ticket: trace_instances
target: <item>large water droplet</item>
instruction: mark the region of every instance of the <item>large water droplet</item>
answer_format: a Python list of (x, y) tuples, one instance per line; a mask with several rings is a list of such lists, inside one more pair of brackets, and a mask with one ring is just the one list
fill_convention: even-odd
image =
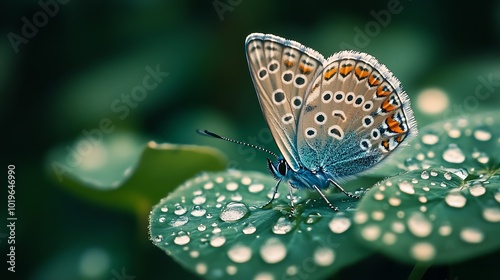
[(479, 243), (483, 241), (484, 237), (483, 233), (478, 229), (472, 228), (465, 228), (461, 230), (460, 234), (460, 238), (464, 241), (470, 243)]
[(436, 144), (439, 140), (439, 137), (437, 135), (431, 134), (426, 134), (422, 136), (422, 141), (423, 143), (428, 145), (432, 145)]
[(483, 217), (486, 221), (493, 222), (500, 222), (500, 208), (492, 207), (488, 207), (490, 208), (485, 208), (483, 211)]
[(465, 206), (467, 200), (466, 199), (459, 191), (453, 191), (446, 195), (445, 200), (445, 201), (449, 206), (457, 208), (461, 208)]
[(187, 211), (187, 209), (183, 206), (178, 203), (176, 203), (174, 207), (175, 207), (174, 213), (177, 215), (182, 215), (186, 213)]
[(244, 234), (252, 234), (256, 231), (256, 227), (252, 224), (251, 223), (249, 224), (242, 230)]
[(335, 254), (333, 250), (327, 247), (320, 247), (315, 250), (314, 255), (314, 260), (317, 265), (322, 266), (329, 266), (333, 263), (335, 258)]
[(399, 189), (403, 192), (409, 194), (414, 194), (415, 192), (414, 188), (413, 187), (409, 182), (405, 181), (398, 183)]
[(201, 206), (197, 205), (196, 204), (193, 208), (192, 212), (191, 210), (191, 215), (195, 216), (196, 217), (200, 217), (204, 215), (205, 215), (206, 211), (206, 209), (202, 209)]
[(200, 196), (202, 195), (194, 197), (192, 202), (197, 205), (198, 205), (202, 204), (206, 202), (206, 197), (204, 196)]
[(251, 248), (241, 244), (238, 244), (233, 246), (228, 250), (227, 254), (228, 256), (233, 262), (238, 263), (244, 263), (250, 260), (252, 255), (252, 251)]
[(474, 132), (474, 136), (477, 140), (482, 141), (486, 141), (490, 140), (492, 136), (490, 132), (483, 130), (477, 130)]
[(180, 231), (177, 235), (174, 240), (174, 243), (178, 245), (185, 245), (189, 243), (190, 241), (190, 237), (184, 231)]
[(262, 246), (260, 249), (260, 254), (262, 259), (267, 263), (272, 264), (277, 263), (281, 261), (286, 257), (287, 251), (287, 250), (283, 243), (277, 238), (269, 238)]
[(238, 189), (238, 184), (235, 182), (228, 182), (226, 185), (226, 190), (231, 191), (236, 191), (234, 190)]
[(379, 238), (381, 233), (381, 230), (379, 226), (377, 225), (370, 225), (363, 227), (363, 229), (361, 230), (361, 234), (364, 239), (368, 241), (373, 241)]
[(224, 236), (220, 235), (216, 234), (218, 235), (213, 235), (210, 240), (210, 245), (213, 247), (218, 247), (222, 246), (226, 242), (226, 238)]
[(469, 188), (469, 191), (471, 195), (477, 197), (482, 195), (486, 193), (486, 188), (480, 183), (482, 182), (476, 182), (474, 185)]
[(330, 229), (333, 233), (340, 234), (344, 232), (350, 228), (351, 224), (351, 220), (347, 217), (338, 214), (330, 221), (329, 226)]
[(461, 163), (465, 161), (465, 156), (461, 149), (455, 144), (449, 144), (447, 149), (444, 151), (443, 155), (443, 159), (450, 163)]
[(187, 216), (182, 216), (177, 219), (173, 220), (171, 220), (170, 225), (174, 227), (177, 227), (185, 225), (189, 220)]
[(278, 234), (285, 234), (291, 231), (292, 229), (292, 224), (290, 220), (290, 219), (287, 218), (283, 216), (279, 218), (275, 224), (272, 229), (273, 233)]
[(229, 203), (221, 210), (220, 219), (226, 222), (233, 222), (237, 221), (241, 219), (248, 213), (248, 209), (246, 205), (244, 203), (238, 202), (234, 202), (234, 201)]
[(414, 244), (411, 249), (411, 253), (414, 258), (419, 261), (429, 261), (433, 259), (435, 255), (435, 251), (436, 251), (434, 247), (431, 243), (425, 242), (421, 242)]
[(257, 193), (263, 190), (264, 189), (264, 185), (259, 183), (253, 183), (255, 184), (251, 184), (248, 188), (249, 192), (253, 193)]
[(411, 214), (411, 215), (408, 219), (407, 223), (409, 231), (413, 233), (415, 236), (420, 237), (425, 237), (429, 235), (431, 233), (432, 229), (432, 224), (425, 216), (425, 215), (419, 212), (415, 212)]

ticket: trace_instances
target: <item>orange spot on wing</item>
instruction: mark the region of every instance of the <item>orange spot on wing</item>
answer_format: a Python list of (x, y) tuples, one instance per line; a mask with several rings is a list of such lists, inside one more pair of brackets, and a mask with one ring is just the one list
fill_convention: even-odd
[(397, 136), (396, 139), (397, 142), (400, 143), (403, 141), (406, 135), (407, 134), (401, 134)]
[(377, 97), (384, 97), (389, 95), (390, 93), (390, 91), (389, 87), (385, 86), (381, 86), (377, 88), (377, 94), (376, 92)]
[(324, 76), (325, 80), (330, 80), (335, 73), (336, 75), (337, 69), (338, 68), (334, 67), (330, 69), (325, 72)]
[(313, 69), (310, 67), (305, 66), (304, 64), (300, 64), (299, 67), (299, 68), (303, 74), (307, 74), (311, 72)]
[(294, 62), (290, 60), (285, 60), (283, 61), (285, 65), (285, 66), (290, 67), (292, 67), (294, 64)]
[(345, 77), (346, 76), (350, 73), (353, 69), (354, 68), (352, 64), (345, 64), (341, 66), (339, 72), (341, 75)]
[(368, 80), (369, 85), (372, 86), (376, 86), (380, 84), (380, 77), (376, 76), (373, 74), (371, 75), (370, 76)]
[(389, 148), (389, 141), (387, 140), (383, 140), (381, 143), (381, 144), (387, 151), (391, 150)]
[(391, 114), (386, 120), (386, 124), (387, 124), (390, 131), (396, 133), (400, 134), (406, 132), (399, 126), (401, 125), (398, 121), (394, 119), (394, 114)]
[(369, 75), (369, 72), (367, 68), (363, 68), (362, 66), (357, 66), (355, 70), (355, 73), (358, 79), (361, 80), (365, 78)]
[(396, 106), (392, 104), (391, 104), (390, 100), (391, 100), (390, 98), (386, 98), (382, 104), (381, 106), (382, 110), (386, 111), (384, 112), (389, 112), (393, 111), (397, 109), (397, 106)]

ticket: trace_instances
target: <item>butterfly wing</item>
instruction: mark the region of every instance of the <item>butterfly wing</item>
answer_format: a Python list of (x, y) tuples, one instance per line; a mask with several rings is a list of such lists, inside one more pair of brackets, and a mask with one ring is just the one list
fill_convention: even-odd
[(304, 102), (304, 97), (315, 77), (321, 73), (324, 60), (323, 56), (315, 51), (296, 42), (269, 34), (253, 33), (248, 36), (245, 43), (247, 59), (262, 111), (275, 141), (288, 164), (294, 171), (299, 169), (299, 162), (296, 143), (298, 117)]
[(416, 134), (417, 130), (409, 99), (402, 89), (400, 83), (386, 67), (378, 62), (374, 57), (368, 54), (351, 51), (343, 51), (335, 54), (327, 60), (323, 70), (316, 78), (311, 89), (305, 97), (305, 104), (300, 113), (298, 125), (297, 144), (300, 162), (306, 167), (312, 170), (322, 169), (336, 179), (346, 178), (367, 170), (391, 154), (395, 149), (411, 136)]

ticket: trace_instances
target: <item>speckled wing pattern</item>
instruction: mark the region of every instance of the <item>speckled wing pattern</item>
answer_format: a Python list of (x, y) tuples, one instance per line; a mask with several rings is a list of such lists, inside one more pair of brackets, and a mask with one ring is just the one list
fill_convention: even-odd
[(248, 36), (245, 43), (247, 59), (254, 84), (257, 92), (260, 105), (274, 139), (288, 164), (293, 170), (297, 170), (300, 165), (296, 143), (297, 124), (301, 108), (307, 91), (316, 76), (320, 74), (323, 68), (324, 59), (322, 55), (311, 49), (307, 48), (296, 42), (268, 34), (253, 33)]
[(403, 91), (399, 81), (388, 69), (369, 54), (352, 51), (342, 51), (333, 55), (326, 60), (317, 52), (298, 43), (272, 35), (255, 33), (248, 36), (246, 42), (247, 57), (262, 110), (280, 150), (294, 171), (302, 166), (314, 171), (322, 169), (335, 180), (349, 177), (369, 169), (388, 156), (402, 143), (417, 132), (416, 124), (407, 94)]

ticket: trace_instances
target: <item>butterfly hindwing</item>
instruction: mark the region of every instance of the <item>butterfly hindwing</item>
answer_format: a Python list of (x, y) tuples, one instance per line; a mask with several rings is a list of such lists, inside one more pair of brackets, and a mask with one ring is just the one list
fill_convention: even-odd
[(335, 54), (326, 61), (323, 70), (316, 78), (310, 91), (306, 93), (305, 104), (300, 113), (297, 131), (297, 148), (300, 161), (305, 167), (311, 170), (323, 169), (337, 179), (345, 178), (367, 170), (385, 158), (409, 136), (416, 134), (416, 125), (410, 105), (408, 96), (403, 91), (399, 82), (385, 66), (381, 64), (371, 55), (352, 51), (343, 51)]
[(287, 162), (293, 170), (297, 170), (300, 165), (297, 148), (297, 125), (300, 113), (305, 102), (304, 98), (314, 79), (322, 72), (324, 60), (322, 55), (294, 41), (288, 40), (270, 34), (253, 33), (248, 36), (245, 43), (247, 59), (254, 84), (257, 91), (259, 102), (265, 118), (269, 126), (274, 139)]

